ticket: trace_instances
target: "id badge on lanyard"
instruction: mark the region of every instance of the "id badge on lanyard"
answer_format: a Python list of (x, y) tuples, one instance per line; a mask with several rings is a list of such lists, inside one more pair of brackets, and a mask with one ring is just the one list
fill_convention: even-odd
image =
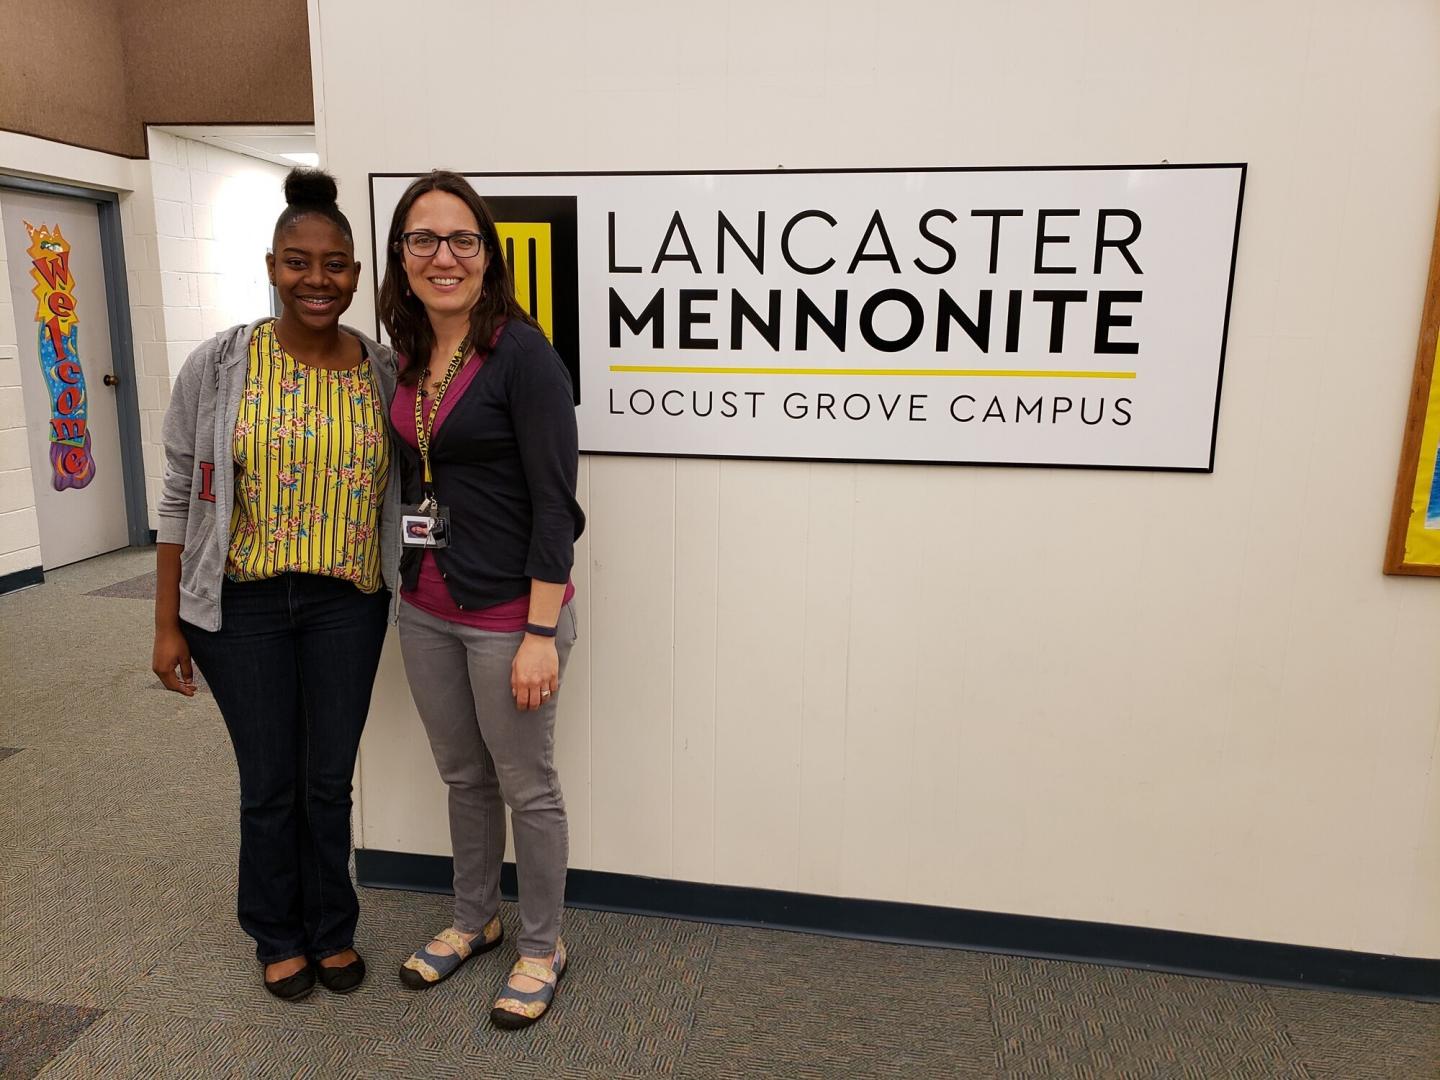
[(452, 359), (443, 379), (435, 388), (433, 404), (428, 417), (423, 414), (421, 386), (416, 386), (415, 409), (416, 439), (422, 462), (422, 500), (416, 507), (403, 509), (400, 519), (401, 541), (405, 547), (435, 549), (448, 547), (450, 542), (449, 513), (448, 508), (440, 505), (435, 495), (429, 455), (431, 434), (445, 394), (464, 358), (463, 344)]
[(435, 502), (433, 496), (429, 496), (416, 507), (404, 509), (401, 516), (402, 544), (408, 547), (435, 549), (449, 547), (449, 509)]

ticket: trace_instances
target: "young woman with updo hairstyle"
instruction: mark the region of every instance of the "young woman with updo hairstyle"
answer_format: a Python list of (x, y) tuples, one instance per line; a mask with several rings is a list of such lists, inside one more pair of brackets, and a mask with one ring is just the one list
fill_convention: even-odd
[(557, 698), (577, 629), (570, 572), (584, 517), (575, 498), (579, 454), (569, 372), (534, 320), (517, 302), (494, 217), (471, 185), (458, 174), (436, 170), (414, 182), (400, 198), (389, 231), (379, 311), (398, 353), (401, 374), (391, 414), (407, 525), (398, 622), (408, 681), (448, 794), (454, 865), (454, 922), (402, 962), (400, 977), (410, 988), (428, 988), (455, 973), (465, 961), (502, 943), (499, 879), (506, 838), (505, 809), (509, 806), (519, 886), (518, 960), (502, 983), (489, 1016), (501, 1028), (525, 1027), (546, 1012), (567, 962), (560, 930), (568, 856), (568, 820), (553, 757)]
[(335, 181), (320, 171), (293, 170), (285, 180), (286, 207), (277, 222), (266, 264), (282, 313), (223, 331), (191, 353), (176, 381), (164, 423), (166, 467), (159, 513), (154, 671), (168, 690), (194, 697), (196, 664), (213, 694), (232, 741), (240, 778), (239, 923), (254, 940), (266, 990), (286, 1000), (303, 997), (319, 982), (339, 994), (360, 986), (366, 966), (353, 947), (359, 907), (349, 870), (352, 774), (386, 628), (399, 525), (387, 417), (396, 379), (392, 352), (339, 323), (355, 292), (359, 274), (351, 226), (337, 205)]

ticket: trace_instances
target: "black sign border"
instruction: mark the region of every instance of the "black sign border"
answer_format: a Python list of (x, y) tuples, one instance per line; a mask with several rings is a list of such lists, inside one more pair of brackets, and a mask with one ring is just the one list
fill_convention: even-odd
[[(853, 464), (954, 466), (1210, 474), (1214, 472), (1224, 377), (1248, 164), (1244, 162), (1164, 163), (1145, 164), (1027, 165), (831, 168), (632, 170), (496, 171), (458, 173), (466, 179), (667, 176), (807, 175), (924, 173), (1057, 172), (1201, 170), (1239, 170), (1235, 224), (1227, 289), (1208, 462), (1205, 466), (1176, 466), (875, 458), (815, 457), (738, 454), (665, 453), (638, 451), (582, 451), (587, 455), (604, 456), (716, 460), (743, 460)], [(425, 172), (377, 172), (367, 173), (372, 254), (377, 244), (374, 188), (376, 179), (416, 179)], [(379, 276), (375, 273), (372, 284), (376, 314), (376, 335), (379, 340)]]

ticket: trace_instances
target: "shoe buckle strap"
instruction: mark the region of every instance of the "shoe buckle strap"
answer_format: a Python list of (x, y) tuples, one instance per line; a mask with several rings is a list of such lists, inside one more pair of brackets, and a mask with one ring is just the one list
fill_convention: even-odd
[(463, 935), (453, 928), (447, 928), (436, 935), (434, 939), (448, 946), (462, 959), (468, 958), (473, 950), (472, 944)]
[(552, 968), (535, 961), (525, 959), (521, 959), (514, 964), (511, 971), (511, 976), (520, 975), (527, 976), (548, 985), (553, 985), (557, 979), (557, 975)]

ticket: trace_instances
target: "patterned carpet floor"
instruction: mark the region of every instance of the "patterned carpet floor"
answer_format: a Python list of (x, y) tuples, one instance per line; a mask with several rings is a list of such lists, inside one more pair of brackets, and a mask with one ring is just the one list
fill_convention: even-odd
[(125, 551), (53, 572), (40, 587), (0, 597), (0, 1073), (0, 1077), (820, 1077), (1314, 1077), (1436, 1080), (1440, 1075), (1440, 1006), (950, 950), (938, 950), (573, 910), (565, 923), (574, 962), (551, 1017), (524, 1033), (495, 1032), (483, 1019), (512, 954), (503, 947), (433, 992), (406, 993), (391, 974), (399, 959), (448, 918), (447, 897), (363, 889), (358, 947), (372, 961), (372, 977), (345, 999), (318, 991), (304, 1002), (285, 1005), (262, 992), (249, 944), (233, 920), (238, 789), (225, 733), (208, 694), (188, 703), (159, 689), (149, 671), (152, 552)]

